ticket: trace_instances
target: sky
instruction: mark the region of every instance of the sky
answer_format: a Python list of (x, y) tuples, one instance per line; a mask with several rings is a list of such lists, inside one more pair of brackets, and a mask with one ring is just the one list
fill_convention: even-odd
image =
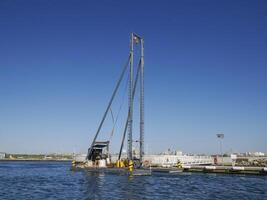
[[(0, 0), (0, 151), (15, 153), (19, 153), (86, 152), (97, 129), (121, 70), (129, 54), (129, 37), (131, 32), (135, 32), (144, 37), (145, 45), (145, 152), (152, 153), (165, 151), (169, 148), (189, 153), (202, 153), (213, 154), (219, 152), (219, 143), (216, 133), (224, 133), (223, 152), (237, 152), (258, 151), (267, 152), (267, 35), (267, 1), (247, 1), (193, 0), (143, 1), (107, 0), (101, 1), (53, 0), (49, 1), (41, 0)], [(118, 149), (122, 132), (123, 113), (118, 123), (112, 139), (114, 150)], [(135, 102), (135, 112), (134, 139), (138, 139), (138, 102)], [(103, 138), (108, 137), (113, 124), (108, 119), (104, 129)], [(123, 97), (124, 86), (121, 87), (119, 98)], [(127, 77), (124, 81), (126, 86)]]

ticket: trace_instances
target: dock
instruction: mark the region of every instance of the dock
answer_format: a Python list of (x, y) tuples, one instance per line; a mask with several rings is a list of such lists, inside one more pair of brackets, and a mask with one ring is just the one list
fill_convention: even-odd
[(231, 174), (236, 174), (253, 175), (267, 175), (267, 167), (257, 167), (231, 166), (183, 166), (183, 172), (197, 172), (208, 173), (212, 173)]
[(89, 167), (83, 167), (73, 166), (72, 169), (74, 171), (80, 170), (84, 170), (88, 172), (99, 173), (110, 173), (120, 175), (135, 175), (133, 176), (164, 174), (174, 174), (189, 173), (187, 172), (194, 173), (208, 173), (227, 174), (231, 174), (252, 175), (259, 175), (266, 176), (267, 174), (267, 167), (247, 167), (233, 166), (235, 167), (229, 166), (212, 166), (208, 165), (208, 166), (199, 165), (197, 166), (184, 166), (180, 168), (174, 167), (167, 168), (163, 167), (159, 167), (141, 168), (135, 169), (131, 174), (128, 170), (128, 168), (123, 168), (109, 167), (105, 168)]
[(254, 175), (267, 175), (267, 167), (246, 167), (234, 166), (236, 167), (228, 166), (205, 166), (201, 165), (199, 166), (184, 166), (181, 168), (174, 168), (176, 167), (170, 168), (152, 168), (152, 173), (170, 173), (172, 174), (184, 172), (201, 173), (211, 173), (230, 174), (235, 174)]

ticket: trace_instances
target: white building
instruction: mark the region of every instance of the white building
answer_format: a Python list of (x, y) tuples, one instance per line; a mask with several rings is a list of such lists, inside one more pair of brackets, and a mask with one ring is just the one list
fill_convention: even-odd
[(177, 163), (180, 162), (184, 165), (203, 165), (212, 164), (214, 163), (214, 159), (210, 156), (199, 156), (191, 155), (193, 156), (183, 155), (145, 155), (144, 158), (144, 160), (150, 161), (151, 165), (156, 165), (165, 167), (169, 167), (176, 166)]
[(266, 155), (262, 152), (254, 152), (254, 156), (263, 156)]
[(266, 155), (262, 152), (247, 152), (246, 151), (245, 156), (264, 156)]
[(2, 152), (0, 152), (0, 159), (5, 159), (6, 154)]

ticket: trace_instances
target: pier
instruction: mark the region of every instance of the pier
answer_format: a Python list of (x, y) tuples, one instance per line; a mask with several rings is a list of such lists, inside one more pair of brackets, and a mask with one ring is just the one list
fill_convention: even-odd
[(198, 172), (211, 173), (215, 173), (234, 174), (240, 174), (263, 175), (267, 175), (267, 168), (265, 167), (251, 167), (235, 166), (231, 167), (233, 166), (186, 166), (188, 167), (184, 167), (184, 171), (193, 172)]
[(73, 172), (74, 171), (79, 170), (84, 170), (88, 172), (101, 173), (107, 173), (123, 175), (131, 175), (135, 176), (140, 175), (148, 175), (165, 174), (169, 174), (192, 173), (209, 173), (220, 174), (253, 175), (257, 175), (266, 176), (267, 174), (267, 167), (247, 167), (233, 166), (235, 167), (229, 166), (213, 166), (209, 165), (203, 166), (204, 165), (187, 166), (183, 166), (179, 168), (177, 167), (172, 167), (168, 168), (164, 167), (153, 167), (138, 169), (134, 169), (132, 173), (130, 173), (127, 167), (123, 168), (109, 167), (102, 168), (96, 167), (86, 167), (82, 165), (76, 165), (72, 167)]

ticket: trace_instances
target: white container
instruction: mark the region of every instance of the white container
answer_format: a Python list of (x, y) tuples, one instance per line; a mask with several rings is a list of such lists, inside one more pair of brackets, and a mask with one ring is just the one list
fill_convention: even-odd
[(190, 169), (192, 167), (188, 165), (186, 165), (181, 166), (185, 169)]
[(89, 167), (93, 167), (93, 161), (89, 160), (86, 162), (86, 166)]
[(100, 160), (99, 161), (99, 167), (102, 168), (106, 168), (106, 160), (104, 159)]
[(231, 170), (243, 171), (244, 169), (244, 167), (235, 166), (231, 168), (233, 169)]
[(111, 163), (110, 158), (107, 158), (106, 161), (107, 164), (109, 165)]
[(216, 168), (216, 166), (205, 166), (205, 169), (211, 170), (215, 170)]

